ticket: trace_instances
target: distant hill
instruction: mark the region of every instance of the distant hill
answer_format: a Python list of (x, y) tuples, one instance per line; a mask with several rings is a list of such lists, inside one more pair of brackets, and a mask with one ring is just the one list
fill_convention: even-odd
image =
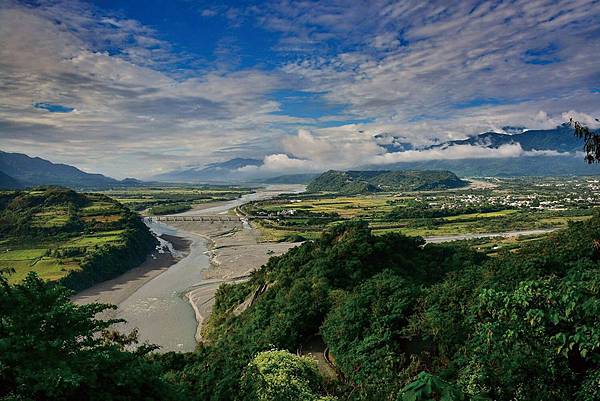
[(466, 182), (460, 179), (450, 171), (435, 171), (431, 170), (419, 171), (412, 170), (396, 171), (339, 171), (331, 170), (324, 173), (309, 183), (307, 187), (307, 192), (336, 192), (342, 194), (355, 194), (384, 191), (406, 191), (456, 188), (466, 186)]
[(587, 164), (581, 155), (566, 154), (557, 156), (538, 156), (503, 158), (481, 158), (450, 160), (426, 160), (414, 162), (400, 162), (384, 166), (372, 165), (360, 167), (371, 170), (402, 170), (409, 169), (420, 170), (424, 169), (449, 170), (461, 177), (473, 177), (494, 176), (501, 177), (524, 176), (575, 176), (596, 175), (600, 174), (600, 164)]
[(296, 174), (284, 175), (265, 179), (261, 180), (262, 183), (269, 184), (306, 184), (318, 177), (320, 175), (317, 173), (307, 173), (305, 174)]
[(0, 171), (0, 189), (18, 189), (23, 187), (23, 184), (17, 180), (10, 176)]
[(75, 167), (64, 164), (57, 164), (38, 157), (31, 157), (27, 155), (18, 153), (11, 153), (0, 151), (0, 172), (7, 176), (11, 177), (15, 180), (22, 186), (57, 185), (78, 189), (93, 188), (99, 189), (126, 186), (133, 186), (139, 184), (139, 181), (132, 179), (128, 179), (121, 181), (99, 174), (93, 174), (84, 172)]
[(165, 182), (188, 182), (192, 183), (211, 182), (216, 182), (221, 183), (228, 182), (241, 181), (238, 169), (249, 166), (259, 166), (263, 164), (262, 160), (246, 158), (235, 158), (224, 162), (211, 163), (201, 167), (193, 167), (161, 174), (153, 177), (153, 180)]

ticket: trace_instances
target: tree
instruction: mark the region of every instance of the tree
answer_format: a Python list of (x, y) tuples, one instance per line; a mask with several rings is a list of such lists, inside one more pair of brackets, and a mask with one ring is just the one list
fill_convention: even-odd
[[(586, 154), (585, 160), (590, 164), (595, 163), (600, 163), (600, 133), (595, 132), (588, 127), (576, 121), (571, 118), (569, 123), (574, 127), (576, 136), (581, 139), (584, 139), (584, 150)], [(598, 118), (596, 121), (600, 121)]]
[(477, 397), (469, 398), (455, 386), (442, 380), (436, 376), (426, 372), (421, 372), (414, 381), (408, 384), (402, 389), (396, 401), (470, 401), (483, 401), (487, 398)]
[(155, 346), (143, 345), (130, 352), (125, 348), (136, 343), (136, 334), (124, 335), (109, 331), (110, 326), (120, 320), (95, 320), (96, 314), (116, 307), (102, 304), (76, 305), (68, 299), (72, 292), (60, 286), (42, 281), (35, 273), (30, 273), (21, 284), (9, 285), (4, 272), (0, 272), (0, 399), (39, 400), (142, 400), (170, 400), (177, 399), (176, 389), (161, 379), (158, 366), (149, 362), (145, 357)]
[(241, 379), (242, 395), (241, 399), (251, 401), (334, 401), (335, 398), (320, 395), (322, 387), (322, 380), (317, 369), (316, 363), (308, 357), (294, 355), (287, 351), (272, 350), (259, 353), (248, 365), (245, 369)]
[[(583, 382), (597, 380), (598, 364), (600, 360), (600, 328), (597, 323), (600, 312), (600, 281), (596, 266), (582, 262), (571, 269), (565, 278), (552, 277), (521, 282), (514, 290), (485, 289), (480, 293), (479, 300), (471, 315), (471, 323), (474, 330), (466, 346), (466, 365), (460, 374), (463, 387), (474, 393), (488, 392), (496, 400), (516, 400), (539, 401), (554, 399), (566, 399), (585, 400), (592, 390), (580, 387)], [(600, 396), (600, 390), (596, 387), (595, 396)]]
[(381, 400), (397, 393), (402, 386), (402, 376), (411, 376), (405, 372), (411, 368), (407, 342), (401, 334), (418, 294), (418, 289), (409, 281), (387, 270), (368, 280), (346, 296), (329, 314), (322, 327), (323, 337), (335, 358), (336, 364), (346, 379), (352, 383), (358, 400)]

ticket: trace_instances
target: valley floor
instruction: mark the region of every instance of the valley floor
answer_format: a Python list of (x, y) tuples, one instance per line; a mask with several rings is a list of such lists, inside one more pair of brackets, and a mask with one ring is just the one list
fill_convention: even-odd
[[(187, 284), (178, 294), (188, 300), (194, 312), (197, 325), (196, 340), (201, 341), (200, 330), (202, 323), (210, 315), (218, 287), (223, 283), (243, 280), (253, 271), (265, 264), (271, 256), (281, 255), (300, 243), (263, 242), (259, 231), (247, 222), (247, 221), (232, 221), (208, 222), (192, 221), (180, 222), (170, 221), (161, 225), (173, 231), (176, 235), (161, 234), (161, 238), (173, 244), (175, 255), (166, 248), (161, 253), (156, 252), (149, 256), (144, 264), (114, 279), (99, 284), (74, 296), (74, 301), (81, 304), (95, 302), (117, 304), (121, 310), (131, 299), (137, 298), (144, 288), (179, 261), (187, 258), (193, 241), (205, 242), (208, 259), (208, 268), (200, 261), (196, 259), (198, 255), (190, 255), (190, 263), (197, 264), (197, 278)], [(212, 215), (230, 213), (231, 209), (244, 202), (243, 198), (226, 202), (215, 202), (195, 206), (191, 211), (177, 215)], [(286, 191), (298, 191), (298, 186), (278, 186), (255, 192), (251, 198), (265, 199)], [(140, 327), (140, 337), (145, 337)], [(149, 299), (148, 306), (153, 302)]]

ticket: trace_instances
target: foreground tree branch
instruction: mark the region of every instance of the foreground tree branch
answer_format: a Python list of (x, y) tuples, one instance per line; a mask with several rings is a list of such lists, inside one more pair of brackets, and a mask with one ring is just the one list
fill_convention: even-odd
[[(600, 163), (600, 133), (595, 132), (588, 127), (576, 121), (571, 118), (569, 123), (575, 128), (575, 135), (579, 138), (584, 139), (584, 150), (586, 154), (585, 158), (586, 162), (590, 164), (595, 163)], [(598, 118), (596, 121), (600, 121)]]

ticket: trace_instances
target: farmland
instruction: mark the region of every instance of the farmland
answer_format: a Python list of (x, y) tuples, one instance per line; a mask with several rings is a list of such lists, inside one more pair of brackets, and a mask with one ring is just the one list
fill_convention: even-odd
[[(0, 193), (0, 269), (11, 269), (15, 272), (8, 277), (11, 282), (21, 282), (29, 272), (36, 272), (42, 279), (51, 281), (62, 280), (65, 284), (78, 288), (112, 276), (143, 261), (147, 253), (154, 245), (154, 239), (136, 215), (114, 200), (101, 194), (80, 194), (70, 190), (58, 188), (48, 188), (40, 190), (5, 192)], [(118, 255), (122, 255), (118, 261), (110, 260)]]
[(251, 190), (243, 187), (187, 185), (183, 185), (176, 186), (144, 187), (129, 188), (113, 190), (102, 192), (106, 195), (112, 198), (133, 211), (142, 212), (146, 214), (165, 214), (176, 213), (188, 210), (195, 206), (206, 203), (232, 200), (251, 192)]
[[(302, 194), (249, 204), (242, 207), (240, 211), (254, 218), (255, 224), (261, 231), (265, 240), (282, 241), (302, 237), (308, 239), (317, 238), (322, 230), (348, 220), (359, 219), (367, 221), (374, 234), (379, 235), (391, 232), (398, 232), (406, 235), (427, 237), (562, 228), (570, 221), (582, 221), (590, 218), (594, 207), (600, 203), (600, 184), (596, 178), (562, 178), (492, 178), (479, 180), (476, 184), (469, 187), (437, 191), (391, 192), (346, 196), (324, 193)], [(467, 242), (478, 248), (492, 251), (500, 247), (513, 247), (520, 242), (516, 239), (492, 239)]]

